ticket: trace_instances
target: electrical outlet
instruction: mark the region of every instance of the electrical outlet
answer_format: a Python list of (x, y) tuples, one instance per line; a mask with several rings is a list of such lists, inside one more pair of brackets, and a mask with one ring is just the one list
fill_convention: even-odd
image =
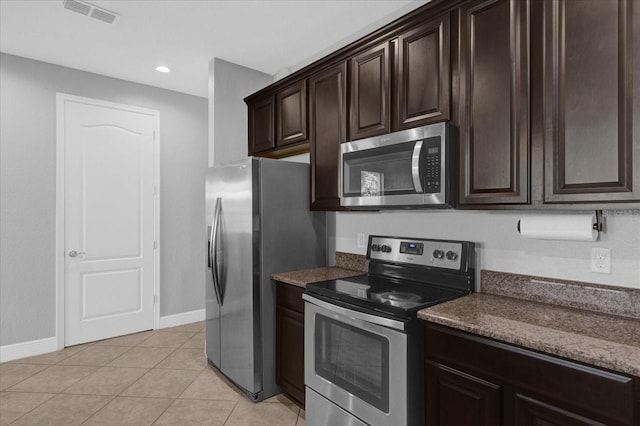
[(360, 248), (365, 248), (366, 244), (365, 235), (364, 233), (358, 233), (357, 236), (357, 247)]
[(607, 248), (591, 248), (591, 271), (598, 273), (611, 274), (611, 250)]

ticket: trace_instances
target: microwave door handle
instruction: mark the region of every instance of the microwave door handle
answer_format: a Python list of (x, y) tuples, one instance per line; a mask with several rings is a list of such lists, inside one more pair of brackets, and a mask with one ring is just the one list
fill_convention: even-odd
[(422, 193), (423, 191), (422, 183), (420, 177), (420, 156), (422, 149), (423, 141), (417, 141), (414, 146), (412, 156), (412, 175), (414, 187), (417, 193)]

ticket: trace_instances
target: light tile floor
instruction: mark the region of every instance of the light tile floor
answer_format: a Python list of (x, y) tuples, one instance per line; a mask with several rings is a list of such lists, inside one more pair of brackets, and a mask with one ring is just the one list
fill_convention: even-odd
[(204, 322), (166, 329), (139, 333), (67, 348), (57, 352), (0, 364), (0, 425), (92, 425), (178, 425), (182, 426), (197, 425), (251, 426), (258, 425), (281, 426), (304, 426), (304, 411), (282, 394), (257, 404), (252, 402), (213, 368), (208, 365), (204, 353)]

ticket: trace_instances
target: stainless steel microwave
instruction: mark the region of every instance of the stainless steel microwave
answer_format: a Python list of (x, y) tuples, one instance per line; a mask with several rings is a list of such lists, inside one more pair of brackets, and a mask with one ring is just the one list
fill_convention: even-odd
[(451, 208), (453, 203), (454, 167), (454, 154), (452, 126), (446, 123), (438, 123), (417, 128), (392, 133), (342, 144), (340, 151), (339, 183), (340, 205), (354, 209), (403, 208)]

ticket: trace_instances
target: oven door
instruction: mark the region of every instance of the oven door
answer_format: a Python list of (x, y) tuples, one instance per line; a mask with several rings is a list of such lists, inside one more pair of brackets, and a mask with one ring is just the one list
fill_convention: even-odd
[[(370, 425), (407, 425), (407, 334), (402, 330), (405, 323), (340, 307), (304, 294), (305, 304), (305, 385), (343, 410)], [(323, 424), (332, 414), (330, 410), (313, 406), (313, 398), (306, 408), (306, 423), (311, 426)]]

